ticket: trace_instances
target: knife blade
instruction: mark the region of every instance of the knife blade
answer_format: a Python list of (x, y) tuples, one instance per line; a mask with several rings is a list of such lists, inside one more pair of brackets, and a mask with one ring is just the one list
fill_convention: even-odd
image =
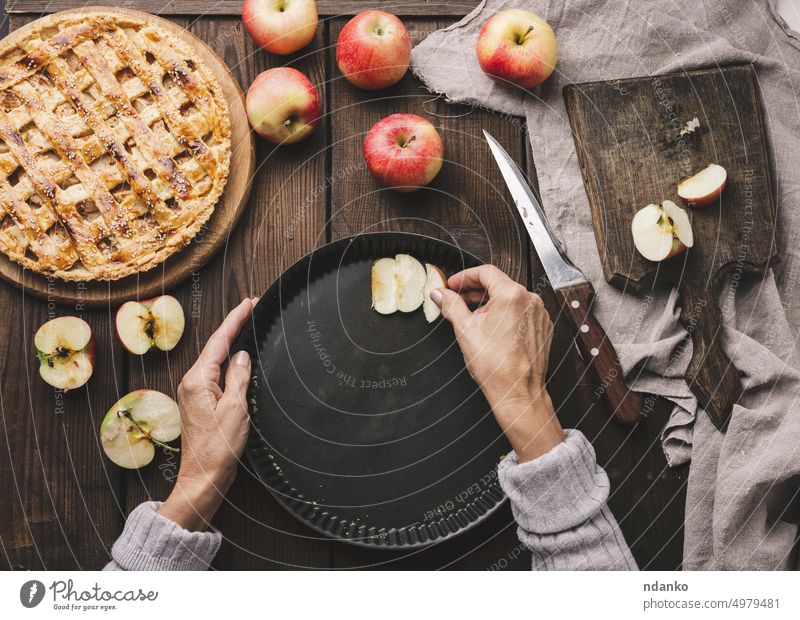
[(592, 312), (594, 301), (594, 289), (581, 271), (572, 262), (566, 254), (564, 247), (552, 230), (543, 209), (522, 172), (507, 152), (485, 129), (484, 134), (494, 157), (556, 296), (574, 328), (577, 347), (586, 364), (601, 401), (615, 421), (625, 424), (633, 424), (639, 419), (642, 407), (642, 398), (640, 394), (629, 389), (625, 382), (616, 351), (599, 322), (595, 318)]

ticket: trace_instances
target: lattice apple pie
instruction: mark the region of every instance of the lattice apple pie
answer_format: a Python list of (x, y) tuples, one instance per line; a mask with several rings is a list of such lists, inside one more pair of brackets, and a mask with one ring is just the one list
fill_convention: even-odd
[(210, 216), (226, 184), (230, 157), (230, 116), (220, 85), (188, 45), (162, 28), (125, 16), (100, 11), (81, 15), (52, 16), (41, 20), (22, 38), (13, 34), (0, 45), (0, 251), (30, 270), (68, 280), (112, 280), (152, 268), (189, 243)]

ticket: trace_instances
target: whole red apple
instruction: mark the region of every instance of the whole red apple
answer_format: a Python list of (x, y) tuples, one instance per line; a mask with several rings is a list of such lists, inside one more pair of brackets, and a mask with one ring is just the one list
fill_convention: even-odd
[(370, 130), (365, 139), (363, 147), (365, 160), (370, 173), (384, 185), (401, 192), (410, 192), (430, 183), (441, 169), (444, 151), (443, 141), (436, 129), (428, 120), (413, 114), (394, 114), (380, 120)]
[(477, 54), (480, 65), (484, 72), (499, 82), (506, 84), (512, 84), (525, 88), (531, 88), (543, 83), (552, 73), (559, 58), (555, 36), (549, 24), (532, 12), (519, 9), (507, 9), (493, 16), (483, 26), (477, 39)]
[(344, 76), (349, 82), (360, 88), (370, 90), (384, 88), (394, 84), (402, 78), (408, 69), (411, 52), (411, 43), (406, 29), (401, 20), (392, 14), (377, 10), (367, 10), (357, 15), (346, 24), (340, 33), (337, 41), (336, 52), (337, 65)]
[(315, 0), (245, 0), (242, 12), (242, 20), (247, 31), (253, 40), (263, 49), (274, 54), (285, 55), (295, 52), (309, 44), (315, 36), (318, 22), (318, 14)]
[(296, 69), (283, 67), (268, 70), (258, 75), (249, 88), (246, 99), (246, 110), (250, 124), (257, 133), (271, 142), (278, 144), (291, 144), (301, 141), (314, 131), (322, 112), (319, 92), (306, 76)]

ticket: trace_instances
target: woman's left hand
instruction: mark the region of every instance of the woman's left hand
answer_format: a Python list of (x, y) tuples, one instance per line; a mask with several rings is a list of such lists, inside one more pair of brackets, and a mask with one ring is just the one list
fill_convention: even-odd
[(247, 352), (241, 351), (233, 355), (225, 375), (224, 390), (220, 383), (222, 376), (222, 365), (228, 357), (235, 338), (248, 319), (256, 303), (256, 299), (246, 299), (230, 312), (219, 328), (212, 334), (196, 362), (183, 378), (178, 388), (178, 399), (182, 426), (180, 467), (174, 490), (158, 511), (161, 515), (189, 530), (205, 530), (235, 477), (239, 460), (244, 449), (249, 429), (248, 411), (246, 393), (250, 377), (251, 361)]

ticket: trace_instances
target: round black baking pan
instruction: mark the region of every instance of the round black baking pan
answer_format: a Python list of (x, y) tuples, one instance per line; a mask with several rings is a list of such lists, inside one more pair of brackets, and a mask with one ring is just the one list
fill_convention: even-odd
[(449, 322), (441, 318), (429, 325), (421, 311), (383, 316), (371, 310), (371, 266), (375, 259), (406, 253), (440, 267), (447, 276), (482, 262), (455, 246), (433, 238), (403, 233), (373, 233), (342, 239), (312, 252), (283, 273), (262, 297), (234, 349), (247, 349), (255, 363), (248, 396), (252, 424), (247, 450), (248, 459), (262, 482), (286, 509), (315, 530), (342, 541), (377, 548), (405, 548), (422, 546), (463, 533), (490, 515), (505, 499), (496, 479), (496, 464), (510, 450), (479, 388), (469, 376)]

